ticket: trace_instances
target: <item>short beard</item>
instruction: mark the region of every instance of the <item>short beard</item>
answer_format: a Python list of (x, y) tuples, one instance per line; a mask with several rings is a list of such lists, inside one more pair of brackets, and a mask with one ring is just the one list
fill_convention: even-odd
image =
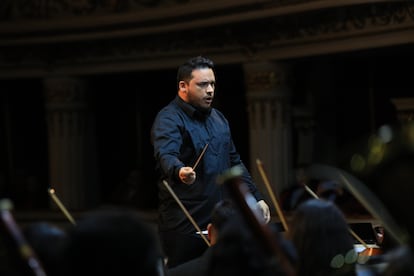
[(202, 113), (206, 115), (208, 115), (210, 113), (211, 109), (211, 107), (203, 108), (205, 107), (197, 107), (196, 109)]

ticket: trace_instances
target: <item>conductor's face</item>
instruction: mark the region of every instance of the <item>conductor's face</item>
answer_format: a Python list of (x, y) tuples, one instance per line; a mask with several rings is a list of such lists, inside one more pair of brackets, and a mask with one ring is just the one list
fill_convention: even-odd
[(189, 82), (181, 81), (179, 85), (181, 98), (188, 103), (194, 106), (194, 107), (206, 110), (210, 108), (213, 101), (215, 88), (215, 76), (213, 70), (209, 68), (204, 68), (200, 69), (193, 70), (192, 74), (192, 78)]

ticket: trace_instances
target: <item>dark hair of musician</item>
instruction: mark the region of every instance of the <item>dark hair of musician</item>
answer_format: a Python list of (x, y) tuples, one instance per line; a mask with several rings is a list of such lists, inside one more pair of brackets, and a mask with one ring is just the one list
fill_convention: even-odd
[[(332, 202), (316, 199), (310, 199), (300, 204), (294, 211), (290, 223), (288, 237), (292, 242), (297, 252), (298, 257), (297, 264), (297, 273), (302, 276), (327, 275), (356, 275), (356, 253), (353, 240), (349, 232), (349, 227), (341, 210)], [(332, 263), (336, 260), (342, 260), (342, 263)]]
[(213, 210), (211, 217), (211, 222), (214, 227), (219, 231), (223, 228), (225, 224), (232, 216), (236, 215), (236, 212), (235, 207), (232, 202), (233, 201), (227, 200), (223, 200), (218, 202)]
[(211, 256), (207, 275), (212, 276), (253, 275), (259, 275), (263, 276), (272, 275), (285, 275), (278, 264), (272, 261), (275, 259), (267, 255), (254, 235), (249, 229), (238, 211), (226, 223), (222, 225), (217, 243), (213, 248), (213, 251)]
[(160, 249), (154, 230), (133, 210), (125, 208), (114, 208), (109, 209), (92, 211), (84, 215), (73, 228), (69, 230), (69, 240), (64, 252), (65, 262), (65, 269), (69, 275), (143, 275), (154, 276), (159, 274), (161, 256)]

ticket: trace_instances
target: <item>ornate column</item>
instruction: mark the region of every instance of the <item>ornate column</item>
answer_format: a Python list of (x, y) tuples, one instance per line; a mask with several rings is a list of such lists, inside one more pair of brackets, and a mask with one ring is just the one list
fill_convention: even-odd
[(263, 163), (265, 170), (274, 193), (278, 195), (289, 186), (291, 179), (292, 164), (291, 149), (291, 121), (290, 92), (287, 86), (287, 78), (288, 70), (283, 64), (270, 62), (259, 62), (244, 64), (244, 68), (246, 84), (246, 92), (248, 107), (250, 138), (250, 152), (251, 164), (254, 164), (254, 168), (251, 173), (261, 191), (267, 195), (266, 187), (256, 165), (256, 160), (260, 159)]
[[(94, 128), (88, 120), (86, 101), (85, 97), (86, 91), (85, 85), (80, 79), (63, 77), (61, 78), (50, 78), (44, 80), (44, 91), (46, 106), (48, 131), (49, 165), (49, 174), (50, 187), (54, 188), (59, 198), (68, 209), (79, 210), (86, 208), (89, 203), (94, 203), (94, 199), (89, 195), (97, 194), (96, 187), (96, 181), (91, 178), (93, 174), (96, 162), (95, 157), (95, 152), (93, 144), (88, 145), (88, 140), (94, 132)], [(51, 203), (52, 208), (56, 208), (55, 204)], [(94, 193), (91, 192), (95, 189)]]

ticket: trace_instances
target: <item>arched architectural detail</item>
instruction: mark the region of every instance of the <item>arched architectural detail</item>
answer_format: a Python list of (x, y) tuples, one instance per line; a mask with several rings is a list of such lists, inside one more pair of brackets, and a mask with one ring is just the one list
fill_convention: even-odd
[(4, 0), (0, 6), (0, 78), (33, 77), (106, 73), (173, 68), (185, 58), (201, 53), (214, 59), (216, 64), (242, 63), (257, 60), (277, 60), (335, 53), (414, 43), (414, 1), (377, 1), (357, 0), (335, 1), (307, 0), (239, 0), (223, 0), (129, 1), (118, 0), (108, 1), (38, 1)]

